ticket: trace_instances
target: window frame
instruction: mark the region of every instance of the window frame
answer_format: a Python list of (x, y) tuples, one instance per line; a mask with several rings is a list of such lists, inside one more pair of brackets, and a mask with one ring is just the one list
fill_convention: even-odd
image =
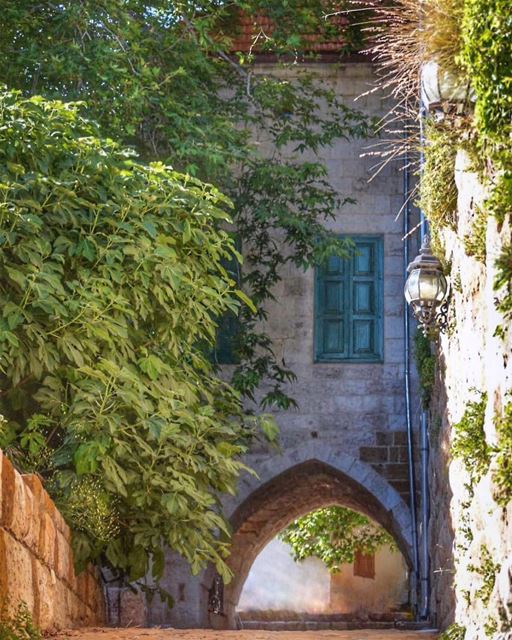
[(343, 275), (344, 293), (344, 304), (349, 310), (343, 312), (344, 322), (347, 326), (347, 336), (344, 340), (344, 347), (348, 348), (342, 353), (325, 353), (322, 348), (323, 332), (321, 326), (323, 315), (320, 308), (321, 300), (321, 284), (323, 279), (322, 266), (315, 267), (314, 282), (314, 324), (313, 337), (314, 363), (340, 363), (363, 364), (376, 364), (383, 363), (384, 357), (384, 234), (339, 234), (339, 239), (351, 239), (355, 244), (371, 241), (374, 247), (375, 255), (375, 267), (376, 271), (374, 280), (376, 288), (375, 303), (376, 307), (374, 337), (374, 353), (367, 355), (354, 355), (352, 343), (353, 339), (352, 326), (354, 315), (352, 307), (354, 276), (354, 259), (357, 254), (357, 245), (353, 256), (349, 259), (343, 259), (346, 266), (348, 265), (349, 272)]

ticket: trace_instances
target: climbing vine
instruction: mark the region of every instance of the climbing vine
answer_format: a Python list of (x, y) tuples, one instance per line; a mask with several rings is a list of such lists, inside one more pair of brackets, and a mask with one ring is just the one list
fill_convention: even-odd
[(482, 545), (480, 549), (480, 563), (478, 566), (472, 565), (468, 565), (468, 570), (480, 576), (482, 581), (482, 584), (475, 593), (475, 596), (481, 600), (486, 607), (489, 603), (496, 580), (496, 576), (502, 566), (498, 563), (495, 563), (490, 552), (486, 545)]
[(435, 382), (436, 357), (432, 352), (431, 343), (428, 337), (421, 331), (417, 330), (414, 336), (414, 353), (419, 379), (422, 403), (425, 410), (429, 407)]
[(470, 233), (464, 237), (464, 247), (467, 255), (473, 257), (480, 262), (485, 264), (486, 258), (486, 240), (488, 213), (484, 207), (477, 206), (472, 224)]
[(497, 293), (496, 300), (496, 307), (504, 316), (505, 323), (499, 325), (496, 329), (495, 335), (505, 339), (509, 325), (512, 320), (512, 243), (508, 243), (503, 249), (496, 261), (496, 274), (494, 282), (494, 289)]
[(487, 394), (481, 392), (479, 400), (468, 402), (462, 419), (453, 426), (454, 435), (451, 447), (452, 457), (461, 459), (470, 477), (471, 485), (475, 484), (488, 470), (491, 459), (491, 450), (486, 441), (484, 428), (485, 414), (487, 403)]
[(493, 479), (495, 487), (494, 498), (498, 504), (504, 507), (512, 500), (512, 400), (505, 404), (502, 414), (495, 417), (495, 424), (498, 440), (496, 448), (496, 455), (495, 470), (493, 475)]

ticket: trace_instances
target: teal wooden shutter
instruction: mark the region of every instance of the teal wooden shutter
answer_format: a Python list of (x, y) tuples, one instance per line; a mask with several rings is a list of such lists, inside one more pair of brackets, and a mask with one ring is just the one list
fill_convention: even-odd
[(346, 284), (346, 274), (347, 262), (334, 256), (327, 260), (326, 264), (318, 269), (318, 275), (316, 285), (316, 357), (320, 359), (339, 359), (348, 356), (348, 336), (345, 310), (347, 305), (348, 295)]
[(381, 355), (381, 348), (380, 344), (382, 312), (381, 291), (382, 272), (381, 265), (381, 239), (371, 238), (373, 239), (356, 239), (356, 253), (351, 261), (352, 270), (351, 305), (350, 309), (351, 335), (350, 354), (353, 359), (378, 359)]
[(321, 267), (317, 269), (315, 303), (315, 359), (319, 361), (353, 360), (358, 361), (378, 361), (382, 356), (382, 239), (378, 237), (362, 237), (352, 238), (355, 244), (354, 254), (350, 259), (344, 260), (333, 256)]

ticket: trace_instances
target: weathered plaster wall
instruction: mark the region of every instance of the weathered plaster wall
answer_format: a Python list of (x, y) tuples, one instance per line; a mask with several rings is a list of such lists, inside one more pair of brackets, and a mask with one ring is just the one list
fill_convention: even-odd
[(74, 572), (69, 529), (36, 475), (20, 475), (0, 450), (0, 602), (6, 604), (9, 610), (15, 609), (22, 601), (26, 604), (35, 622), (46, 632), (65, 628), (98, 624), (104, 621), (103, 594), (96, 575), (91, 568), (78, 576)]
[[(302, 271), (290, 265), (285, 269), (282, 280), (275, 289), (275, 301), (268, 305), (268, 323), (265, 329), (272, 338), (275, 351), (297, 375), (297, 381), (290, 385), (289, 392), (298, 402), (298, 409), (273, 412), (280, 428), (281, 453), (262, 445), (252, 450), (246, 461), (259, 474), (260, 482), (248, 477), (241, 479), (239, 496), (226, 501), (227, 515), (235, 514), (248, 496), (244, 490), (256, 491), (267, 481), (271, 487), (273, 477), (308, 460), (320, 460), (342, 470), (352, 482), (361, 483), (361, 496), (368, 488), (376, 510), (388, 505), (401, 512), (395, 532), (403, 538), (409, 536), (406, 430), (403, 384), (404, 374), (403, 331), (403, 263), (402, 220), (395, 219), (403, 204), (402, 176), (398, 164), (389, 164), (371, 181), (375, 159), (364, 155), (370, 144), (368, 140), (342, 140), (320, 153), (327, 166), (330, 182), (342, 195), (354, 198), (358, 203), (344, 206), (327, 225), (337, 233), (359, 235), (370, 234), (382, 236), (384, 245), (384, 358), (380, 363), (313, 363), (314, 290), (314, 269)], [(179, 626), (208, 626), (213, 623), (207, 612), (208, 590), (211, 586), (212, 572), (207, 570), (195, 578), (190, 577), (185, 562), (169, 553), (163, 583), (175, 598), (175, 607), (171, 611), (156, 598), (148, 609), (149, 623)], [(339, 64), (315, 63), (311, 68), (325, 84), (331, 86), (346, 103), (372, 116), (383, 116), (389, 106), (385, 97), (377, 91), (355, 100), (374, 86), (375, 75), (371, 64), (358, 62)], [(281, 504), (284, 510), (279, 519), (281, 529), (296, 515), (304, 512), (301, 497), (293, 493), (293, 471)], [(256, 555), (252, 546), (257, 543), (248, 539), (237, 547), (251, 562)], [(311, 510), (326, 504), (320, 489), (316, 501), (309, 501)], [(265, 139), (259, 138), (262, 152), (272, 152)], [(414, 399), (414, 424), (418, 424), (419, 404)], [(292, 72), (274, 67), (273, 71), (289, 77)], [(239, 558), (231, 558), (234, 567), (244, 565)], [(235, 530), (246, 531), (243, 523), (235, 523)], [(268, 67), (261, 65), (255, 71), (268, 71)], [(227, 595), (240, 589), (238, 583)], [(263, 544), (263, 537), (259, 536), (257, 544)], [(310, 500), (306, 491), (302, 500)], [(329, 453), (319, 457), (318, 451)], [(377, 513), (367, 513), (377, 519)]]
[[(496, 259), (505, 243), (510, 241), (510, 227), (506, 224), (499, 230), (495, 219), (488, 218), (486, 236), (486, 264), (466, 255), (463, 242), (464, 236), (471, 233), (477, 206), (483, 202), (485, 193), (463, 152), (458, 153), (456, 168), (458, 193), (458, 232), (444, 231), (442, 237), (451, 266), (452, 296), (450, 304), (450, 330), (440, 340), (438, 382), (430, 429), (431, 454), (431, 536), (433, 607), (440, 625), (444, 627), (453, 620), (467, 628), (465, 640), (482, 640), (487, 637), (511, 638), (512, 631), (490, 634), (488, 624), (493, 620), (505, 628), (507, 619), (512, 623), (512, 503), (504, 510), (493, 501), (492, 469), (476, 484), (473, 499), (467, 493), (468, 474), (460, 460), (453, 460), (450, 455), (450, 444), (453, 438), (453, 425), (463, 417), (467, 401), (478, 399), (478, 392), (486, 392), (488, 399), (485, 420), (486, 441), (491, 445), (496, 443), (494, 417), (502, 411), (506, 393), (512, 389), (512, 366), (510, 329), (504, 341), (494, 335), (497, 326), (504, 320), (496, 310), (493, 286)], [(484, 546), (488, 549), (494, 561), (501, 565), (488, 605), (478, 592), (484, 582), (481, 572)], [(465, 531), (468, 527), (472, 533), (469, 537)]]
[(330, 603), (330, 610), (335, 613), (356, 613), (361, 616), (371, 613), (383, 613), (398, 609), (408, 602), (408, 573), (407, 566), (403, 557), (397, 550), (392, 550), (388, 547), (383, 547), (375, 553), (375, 578), (366, 578), (354, 575), (354, 564), (343, 565), (340, 572), (331, 576)]
[(238, 611), (289, 611), (319, 613), (327, 611), (329, 607), (330, 575), (325, 565), (320, 559), (311, 557), (299, 562), (294, 561), (290, 546), (275, 537), (261, 552), (252, 566), (242, 592), (238, 606)]

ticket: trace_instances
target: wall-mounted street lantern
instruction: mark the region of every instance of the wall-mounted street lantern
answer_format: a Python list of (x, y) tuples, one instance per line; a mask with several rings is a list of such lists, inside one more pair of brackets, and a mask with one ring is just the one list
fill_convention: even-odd
[(421, 71), (421, 96), (422, 102), (428, 112), (433, 113), (440, 119), (443, 119), (445, 111), (454, 111), (459, 114), (464, 112), (475, 99), (474, 93), (471, 89), (469, 82), (460, 80), (454, 73), (441, 69), (437, 62), (432, 61), (423, 65)]
[(419, 254), (408, 266), (407, 270), (409, 274), (404, 289), (405, 298), (412, 308), (413, 314), (423, 331), (425, 335), (445, 331), (447, 324), (447, 300), (448, 286), (447, 281), (443, 273), (440, 261), (432, 254), (429, 237), (425, 235)]

